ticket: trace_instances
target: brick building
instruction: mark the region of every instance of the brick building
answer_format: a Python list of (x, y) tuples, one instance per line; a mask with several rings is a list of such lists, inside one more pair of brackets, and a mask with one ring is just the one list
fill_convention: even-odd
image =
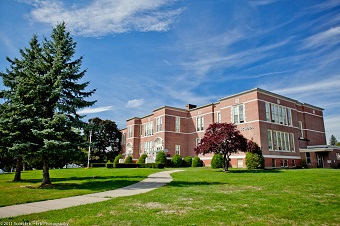
[[(313, 167), (328, 167), (339, 164), (340, 160), (336, 158), (340, 151), (333, 147), (325, 146), (326, 142), (323, 115), (323, 109), (289, 98), (257, 88), (223, 98), (214, 103), (198, 107), (189, 103), (184, 109), (166, 106), (156, 109), (150, 114), (143, 117), (135, 117), (127, 120), (127, 127), (121, 131), (123, 135), (122, 143), (123, 155), (132, 155), (133, 159), (138, 159), (144, 152), (151, 158), (155, 158), (156, 153), (162, 150), (166, 152), (168, 157), (172, 157), (176, 153), (182, 156), (195, 156), (194, 149), (203, 136), (207, 127), (214, 122), (233, 122), (247, 139), (252, 139), (261, 147), (265, 160), (266, 168), (279, 167), (294, 167), (301, 164), (301, 159), (305, 159)], [(245, 153), (239, 153), (231, 156), (231, 167), (245, 168)], [(210, 165), (212, 155), (200, 156), (206, 166)]]

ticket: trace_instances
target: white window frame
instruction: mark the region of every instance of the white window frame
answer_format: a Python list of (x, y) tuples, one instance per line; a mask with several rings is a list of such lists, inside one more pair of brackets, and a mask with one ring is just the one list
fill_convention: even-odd
[(196, 148), (198, 146), (201, 140), (201, 138), (196, 138)]
[(180, 145), (175, 145), (175, 154), (181, 155), (180, 154)]
[(180, 117), (176, 117), (175, 120), (175, 131), (176, 133), (180, 133)]
[(302, 121), (298, 121), (299, 129), (299, 135), (302, 140), (304, 138), (303, 133), (303, 125)]
[(217, 112), (217, 123), (221, 123), (221, 113), (219, 112)]
[(157, 117), (156, 120), (156, 132), (158, 132), (162, 131), (162, 125), (163, 123), (162, 124), (162, 120), (163, 122), (162, 117)]
[(245, 108), (244, 104), (241, 104), (233, 106), (232, 111), (232, 119), (233, 123), (237, 124), (244, 123), (245, 121)]
[(204, 116), (198, 116), (196, 119), (196, 130), (199, 131), (203, 131), (204, 129)]
[(132, 130), (132, 125), (129, 125), (128, 128), (128, 138), (131, 138), (133, 133)]

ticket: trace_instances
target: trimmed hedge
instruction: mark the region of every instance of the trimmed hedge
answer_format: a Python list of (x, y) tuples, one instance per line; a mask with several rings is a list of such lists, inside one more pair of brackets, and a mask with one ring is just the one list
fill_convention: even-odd
[(92, 168), (106, 167), (106, 163), (91, 163), (90, 166)]
[(107, 163), (106, 166), (108, 168), (113, 168), (114, 164), (112, 163)]
[(117, 163), (116, 166), (116, 168), (139, 168), (140, 166), (140, 164), (130, 163)]
[(178, 154), (176, 154), (172, 157), (171, 162), (171, 166), (174, 167), (181, 167), (182, 165), (182, 157)]
[(218, 153), (219, 154), (214, 154), (214, 155), (211, 162), (211, 167), (215, 169), (219, 168), (223, 168), (223, 158), (222, 154)]
[(145, 162), (146, 157), (147, 159), (147, 154), (142, 154), (139, 159), (138, 159), (136, 163), (139, 164), (144, 164)]
[(165, 165), (166, 164), (156, 163), (141, 164), (131, 163), (117, 163), (116, 166), (116, 168), (153, 168), (164, 169)]
[(203, 161), (197, 156), (195, 156), (192, 161), (192, 167), (203, 167)]
[(192, 163), (192, 157), (190, 156), (186, 156), (183, 161), (183, 166), (186, 167), (191, 167)]
[(125, 159), (124, 163), (127, 164), (133, 163), (133, 161), (132, 156), (127, 156)]
[(164, 151), (161, 151), (157, 153), (155, 161), (156, 162), (164, 164), (166, 164), (167, 159), (166, 154)]
[(153, 168), (164, 169), (165, 165), (166, 164), (160, 163), (148, 163), (146, 164), (139, 164), (140, 166), (140, 168)]
[(256, 153), (254, 153), (246, 152), (246, 163), (247, 169), (251, 170), (254, 169), (263, 169), (264, 167), (264, 160), (263, 156)]

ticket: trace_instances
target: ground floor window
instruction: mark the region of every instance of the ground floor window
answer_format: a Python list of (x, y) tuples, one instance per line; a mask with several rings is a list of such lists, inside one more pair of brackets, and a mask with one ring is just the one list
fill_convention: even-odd
[(288, 160), (284, 160), (284, 167), (288, 167)]
[(276, 159), (272, 159), (272, 167), (275, 168), (276, 166)]
[(306, 152), (306, 162), (307, 164), (311, 164), (311, 162), (310, 153), (308, 152)]
[(293, 159), (292, 162), (292, 167), (296, 167), (296, 160)]
[(243, 159), (238, 159), (237, 162), (237, 167), (239, 168), (243, 168)]
[(175, 145), (175, 154), (181, 155), (180, 154), (180, 145)]

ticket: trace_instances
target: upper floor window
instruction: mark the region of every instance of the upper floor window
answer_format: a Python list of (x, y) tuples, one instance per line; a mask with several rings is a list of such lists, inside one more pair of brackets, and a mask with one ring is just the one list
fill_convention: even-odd
[(124, 132), (122, 135), (122, 141), (121, 142), (123, 145), (126, 144), (126, 135)]
[(217, 121), (216, 119), (217, 123), (221, 123), (221, 113), (219, 112), (217, 112)]
[(242, 103), (241, 105), (237, 105), (233, 107), (233, 123), (243, 123), (244, 121), (244, 106)]
[(147, 136), (153, 135), (153, 122), (149, 122), (145, 124), (144, 125), (144, 135)]
[(162, 131), (162, 117), (157, 117), (156, 120), (156, 132), (158, 132)]
[(132, 125), (128, 126), (128, 137), (131, 138), (132, 136)]
[(268, 130), (268, 149), (272, 151), (289, 151), (294, 152), (295, 150), (294, 136), (293, 133), (291, 133), (276, 131)]
[(202, 116), (198, 116), (196, 119), (196, 127), (197, 131), (201, 131), (204, 130), (204, 117)]
[(175, 122), (175, 130), (178, 134), (180, 131), (180, 117), (176, 117)]
[(286, 107), (275, 104), (270, 103), (266, 102), (265, 105), (266, 117), (266, 121), (269, 122), (273, 122), (279, 124), (288, 125), (292, 126), (292, 122), (291, 109)]
[(299, 126), (299, 132), (300, 138), (303, 138), (303, 125), (301, 121), (298, 122)]

